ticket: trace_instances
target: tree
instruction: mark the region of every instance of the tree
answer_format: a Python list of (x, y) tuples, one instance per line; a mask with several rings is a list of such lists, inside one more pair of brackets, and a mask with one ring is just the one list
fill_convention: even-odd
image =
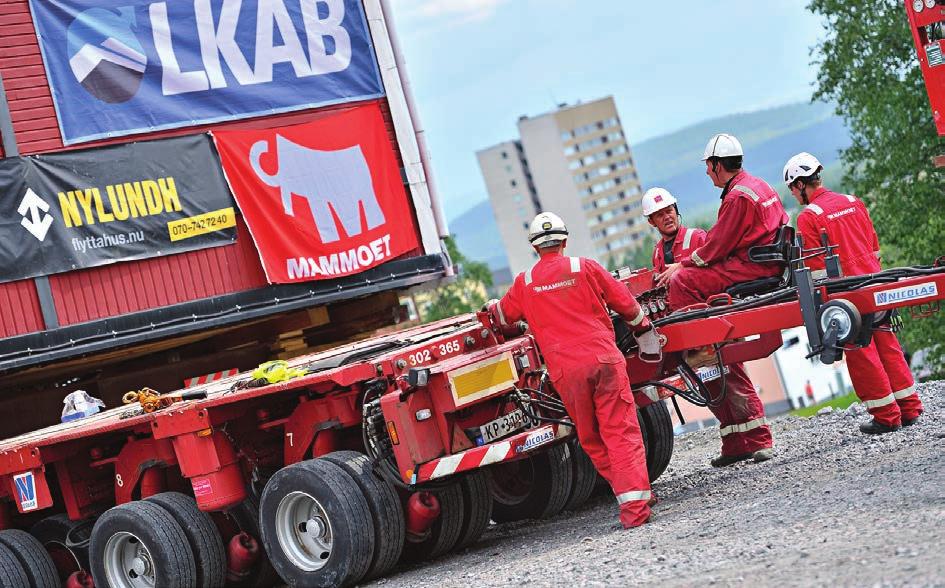
[[(844, 179), (848, 189), (866, 200), (881, 240), (884, 265), (930, 264), (936, 257), (945, 253), (945, 215), (939, 214), (945, 198), (945, 173), (932, 165), (932, 158), (945, 152), (945, 142), (937, 135), (902, 0), (812, 0), (807, 8), (825, 19), (827, 34), (825, 39), (813, 49), (814, 62), (819, 68), (814, 99), (833, 100), (851, 132), (852, 145), (842, 154), (848, 169)], [(920, 321), (907, 320), (907, 328), (901, 335), (906, 346), (913, 351), (928, 348), (941, 367), (945, 345), (941, 345), (945, 316), (938, 314), (934, 318)]]
[(652, 264), (652, 254), (655, 243), (652, 233), (647, 233), (640, 244), (625, 257), (624, 265), (629, 266), (631, 270), (635, 270), (643, 268), (650, 268)]
[(437, 289), (430, 301), (421, 311), (424, 321), (429, 322), (477, 310), (486, 302), (486, 290), (493, 285), (491, 271), (486, 263), (471, 261), (462, 254), (457, 247), (454, 239), (450, 236), (445, 239), (446, 246), (453, 264), (457, 269), (458, 277), (452, 282)]

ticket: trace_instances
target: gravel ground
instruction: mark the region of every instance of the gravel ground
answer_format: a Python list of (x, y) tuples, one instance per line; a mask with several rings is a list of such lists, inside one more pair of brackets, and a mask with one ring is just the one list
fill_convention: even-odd
[(810, 418), (781, 417), (772, 424), (777, 455), (770, 462), (715, 469), (707, 464), (719, 448), (718, 432), (706, 430), (677, 437), (675, 454), (668, 470), (653, 486), (661, 499), (649, 524), (627, 532), (618, 527), (616, 503), (609, 497), (597, 497), (577, 511), (546, 520), (492, 526), (477, 544), (461, 553), (447, 555), (436, 561), (397, 570), (372, 586), (503, 586), (525, 584), (537, 586), (611, 586), (658, 583), (665, 586), (718, 585), (945, 586), (945, 382), (922, 385), (919, 389), (927, 410), (915, 426), (877, 438), (860, 434), (855, 425), (867, 419), (860, 405)]

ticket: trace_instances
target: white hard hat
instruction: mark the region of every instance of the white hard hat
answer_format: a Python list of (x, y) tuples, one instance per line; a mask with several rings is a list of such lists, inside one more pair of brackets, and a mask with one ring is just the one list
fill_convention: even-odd
[(535, 217), (530, 225), (529, 236), (529, 241), (533, 246), (537, 246), (554, 241), (561, 241), (567, 238), (568, 232), (566, 225), (560, 217), (553, 213), (547, 212), (542, 212)]
[(714, 136), (710, 139), (706, 147), (702, 161), (705, 161), (712, 157), (722, 158), (740, 156), (744, 155), (742, 147), (737, 138), (729, 134), (722, 133)]
[(791, 184), (797, 179), (803, 177), (808, 177), (816, 174), (824, 168), (816, 157), (806, 152), (802, 152), (790, 158), (784, 167), (784, 180), (787, 185)]
[(669, 191), (663, 188), (651, 188), (643, 195), (642, 203), (643, 215), (647, 217), (656, 212), (664, 208), (677, 204), (677, 201)]

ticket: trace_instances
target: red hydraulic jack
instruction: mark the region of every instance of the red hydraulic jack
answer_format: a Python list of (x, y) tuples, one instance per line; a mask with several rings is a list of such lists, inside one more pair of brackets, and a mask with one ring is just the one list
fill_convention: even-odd
[(437, 497), (430, 492), (422, 491), (411, 494), (407, 502), (406, 515), (406, 533), (408, 541), (417, 542), (423, 541), (428, 533), (431, 526), (440, 514), (440, 505)]
[(260, 552), (258, 541), (250, 535), (244, 532), (241, 532), (230, 539), (228, 546), (227, 560), (228, 564), (227, 575), (227, 580), (231, 582), (237, 582), (245, 578), (250, 574), (259, 558)]
[(85, 571), (80, 570), (72, 573), (65, 582), (64, 587), (67, 588), (94, 588), (94, 583), (91, 574)]

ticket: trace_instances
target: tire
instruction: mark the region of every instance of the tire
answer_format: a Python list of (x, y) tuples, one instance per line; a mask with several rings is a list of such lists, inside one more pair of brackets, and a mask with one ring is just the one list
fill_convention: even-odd
[(487, 474), (481, 470), (473, 470), (461, 479), (460, 484), (463, 496), (464, 515), (459, 537), (454, 549), (461, 550), (477, 542), (488, 526), (491, 519), (493, 502)]
[(281, 578), (291, 586), (317, 587), (346, 586), (357, 583), (367, 572), (373, 557), (375, 538), (368, 501), (356, 482), (341, 466), (323, 459), (314, 459), (284, 467), (271, 477), (264, 490), (261, 500), (260, 517), (263, 543), (273, 566)]
[(0, 545), (0, 588), (27, 588), (30, 586), (29, 579), (22, 565), (14, 553), (7, 547)]
[(29, 531), (44, 547), (50, 554), (57, 569), (60, 580), (64, 582), (72, 572), (83, 570), (89, 571), (89, 546), (94, 520), (71, 521), (66, 513), (60, 513), (43, 519), (34, 525)]
[(415, 562), (433, 559), (442, 555), (453, 549), (459, 541), (464, 520), (465, 506), (461, 484), (457, 481), (444, 487), (430, 491), (437, 497), (440, 507), (440, 515), (431, 525), (429, 534), (426, 539), (420, 542), (405, 542), (402, 559), (407, 562)]
[(658, 479), (670, 463), (674, 447), (674, 438), (673, 427), (670, 412), (664, 401), (659, 401), (645, 407), (639, 413), (641, 417), (641, 430), (645, 430), (645, 440), (648, 475), (651, 483)]
[(144, 549), (146, 557), (150, 562), (150, 571), (147, 575), (153, 577), (154, 585), (169, 588), (196, 588), (196, 564), (188, 546), (187, 535), (171, 514), (156, 504), (145, 501), (133, 501), (110, 509), (98, 518), (93, 528), (90, 546), (91, 569), (95, 585), (113, 588), (124, 588), (131, 585), (131, 578), (139, 573), (119, 563), (122, 558), (127, 559), (127, 554)]
[[(260, 557), (253, 570), (244, 578), (236, 582), (230, 582), (236, 588), (270, 588), (280, 583), (280, 579), (268, 558), (263, 545), (259, 517), (259, 499), (250, 491), (246, 499), (238, 505), (226, 511), (223, 515), (230, 522), (225, 527), (235, 526), (239, 532), (245, 532), (250, 535), (259, 543)], [(230, 536), (225, 538), (224, 543), (228, 543)]]
[(165, 492), (148, 497), (146, 501), (159, 505), (171, 515), (183, 529), (195, 560), (198, 588), (221, 588), (225, 585), (227, 568), (226, 555), (222, 539), (219, 532), (208, 514), (200, 510), (193, 498), (178, 492)]
[(333, 452), (321, 457), (342, 467), (356, 482), (366, 497), (374, 526), (375, 536), (374, 554), (364, 580), (378, 578), (395, 566), (401, 555), (405, 539), (405, 520), (404, 511), (397, 493), (393, 486), (374, 473), (371, 461), (364, 453), (346, 450)]
[(491, 469), (492, 494), (494, 501), (492, 518), (497, 522), (505, 522), (526, 519), (543, 519), (556, 515), (562, 511), (570, 495), (573, 483), (573, 471), (568, 444), (557, 444), (526, 459), (500, 464)]
[(574, 510), (582, 506), (590, 497), (593, 493), (597, 484), (599, 475), (593, 463), (576, 439), (568, 443), (571, 457), (573, 476), (571, 491), (565, 505), (564, 510)]
[(25, 571), (30, 588), (60, 588), (61, 584), (58, 572), (50, 555), (36, 538), (25, 531), (14, 529), (0, 531), (0, 543), (10, 551), (17, 559)]

